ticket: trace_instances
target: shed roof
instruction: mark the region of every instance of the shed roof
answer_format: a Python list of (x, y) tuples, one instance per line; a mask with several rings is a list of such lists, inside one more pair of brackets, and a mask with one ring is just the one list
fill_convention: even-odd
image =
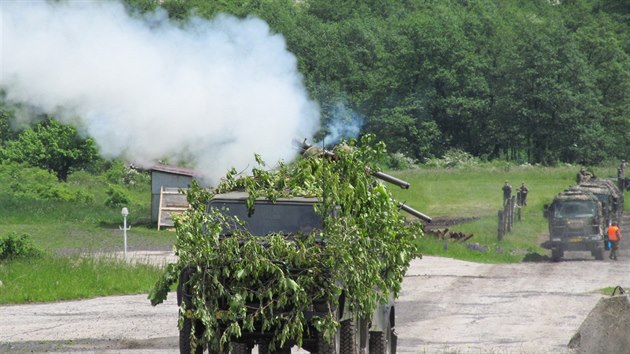
[(194, 177), (200, 175), (198, 172), (190, 168), (174, 166), (161, 164), (158, 164), (151, 167), (150, 171), (156, 171), (186, 176)]

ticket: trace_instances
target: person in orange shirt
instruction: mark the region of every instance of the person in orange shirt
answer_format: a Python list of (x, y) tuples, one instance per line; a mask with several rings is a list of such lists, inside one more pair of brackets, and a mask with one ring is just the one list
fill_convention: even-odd
[(611, 242), (612, 246), (610, 252), (609, 258), (615, 260), (617, 260), (617, 252), (619, 244), (620, 240), (621, 242), (622, 236), (620, 230), (617, 224), (618, 223), (612, 223), (608, 228), (608, 240)]

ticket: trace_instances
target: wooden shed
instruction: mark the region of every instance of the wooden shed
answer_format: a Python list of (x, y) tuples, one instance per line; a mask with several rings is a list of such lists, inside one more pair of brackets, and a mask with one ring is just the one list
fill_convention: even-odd
[(151, 218), (152, 222), (156, 223), (159, 230), (161, 226), (173, 226), (171, 215), (175, 213), (181, 212), (188, 207), (188, 203), (184, 194), (180, 193), (180, 189), (186, 189), (190, 187), (194, 178), (198, 175), (194, 170), (187, 168), (160, 164), (151, 167), (151, 211), (152, 209)]

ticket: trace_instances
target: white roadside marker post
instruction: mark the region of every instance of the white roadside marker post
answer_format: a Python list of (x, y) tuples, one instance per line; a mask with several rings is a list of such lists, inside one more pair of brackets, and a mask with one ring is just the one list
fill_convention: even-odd
[(129, 214), (128, 208), (127, 207), (123, 207), (121, 213), (123, 217), (124, 221), (124, 223), (122, 229), (119, 225), (119, 229), (123, 230), (124, 240), (124, 256), (126, 262), (128, 260), (127, 253), (127, 231), (131, 229), (131, 226), (127, 227), (127, 217)]

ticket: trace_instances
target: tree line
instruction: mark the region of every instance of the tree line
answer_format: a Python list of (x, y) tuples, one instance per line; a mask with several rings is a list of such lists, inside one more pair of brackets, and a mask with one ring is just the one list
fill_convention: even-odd
[[(286, 38), (288, 50), (295, 54), (309, 93), (321, 105), (323, 137), (341, 102), (364, 119), (361, 133), (372, 133), (387, 144), (389, 151), (403, 154), (420, 162), (443, 155), (449, 151), (463, 151), (483, 160), (503, 159), (520, 163), (555, 164), (561, 162), (591, 164), (630, 157), (630, 0), (343, 0), (232, 0), (124, 0), (130, 11), (151, 12), (160, 5), (174, 21), (184, 21), (192, 15), (208, 18), (226, 12), (239, 17), (256, 16), (265, 20), (273, 30)], [(43, 146), (32, 133), (11, 132), (7, 122), (12, 116), (11, 108), (0, 106), (0, 141), (3, 145), (2, 160), (21, 160), (23, 154), (43, 157), (35, 151)], [(41, 135), (50, 130), (67, 138), (72, 152), (57, 151), (62, 159), (74, 159), (82, 164), (95, 160), (94, 143), (74, 138), (75, 131), (65, 131), (48, 120), (33, 130)], [(55, 170), (60, 179), (65, 179), (72, 166), (50, 166), (39, 160), (36, 165)]]
[[(273, 30), (285, 36), (289, 50), (296, 55), (310, 94), (321, 104), (324, 127), (333, 118), (336, 105), (343, 101), (364, 118), (363, 133), (375, 133), (393, 152), (400, 152), (419, 161), (441, 156), (450, 149), (462, 150), (482, 159), (504, 159), (520, 162), (551, 164), (562, 162), (589, 164), (629, 156), (630, 107), (630, 1), (626, 0), (421, 0), (237, 0), (233, 1), (168, 0), (159, 2), (174, 19), (183, 20), (192, 13), (210, 18), (220, 11), (242, 17), (254, 15), (266, 20)], [(146, 11), (156, 8), (158, 0), (127, 0), (130, 6)]]

